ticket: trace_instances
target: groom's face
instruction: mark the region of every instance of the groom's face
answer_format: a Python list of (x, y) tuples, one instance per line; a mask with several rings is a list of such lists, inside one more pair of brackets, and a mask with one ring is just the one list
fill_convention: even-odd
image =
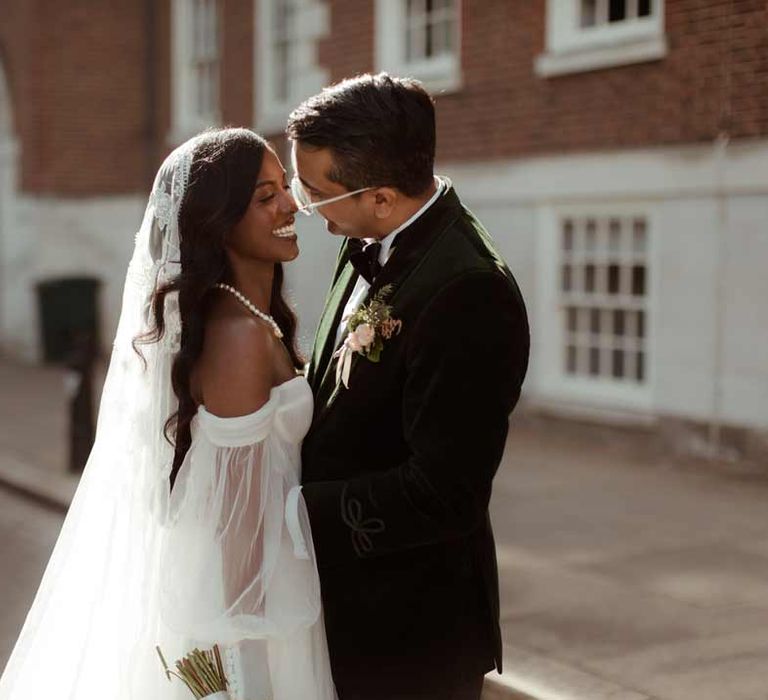
[[(327, 178), (334, 166), (332, 150), (328, 148), (316, 148), (304, 146), (297, 142), (292, 143), (292, 158), (295, 171), (311, 200), (316, 202), (342, 195), (350, 191), (344, 186)], [(320, 207), (316, 211), (325, 219), (327, 230), (332, 234), (355, 238), (370, 236), (376, 229), (376, 221), (373, 209), (373, 202), (367, 191)]]

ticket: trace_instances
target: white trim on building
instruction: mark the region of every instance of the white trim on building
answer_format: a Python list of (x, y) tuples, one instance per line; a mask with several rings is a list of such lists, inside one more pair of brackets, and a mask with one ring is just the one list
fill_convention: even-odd
[(169, 141), (173, 144), (178, 144), (201, 130), (220, 124), (220, 51), (219, 0), (172, 0), (172, 123)]
[(18, 266), (22, 263), (29, 245), (19, 234), (17, 227), (17, 211), (18, 185), (17, 178), (19, 149), (14, 130), (11, 97), (2, 64), (0, 62), (0, 351), (11, 354), (24, 353), (15, 341), (12, 317), (18, 282)]
[(548, 77), (662, 59), (667, 53), (667, 44), (664, 31), (664, 0), (625, 0), (616, 4), (621, 10), (621, 15), (610, 17), (610, 4), (608, 0), (547, 0), (546, 33), (546, 51), (535, 59), (535, 71), (539, 76)]
[[(542, 228), (537, 232), (537, 298), (546, 311), (537, 322), (539, 329), (539, 395), (545, 399), (603, 404), (631, 410), (649, 411), (653, 404), (653, 312), (655, 297), (652, 281), (654, 269), (653, 244), (653, 206), (647, 203), (610, 201), (585, 204), (552, 204), (542, 207), (539, 219)], [(638, 223), (642, 226), (642, 243), (634, 246)], [(621, 240), (613, 241), (617, 231)]]
[[(529, 402), (571, 414), (593, 415), (603, 419), (654, 420), (659, 416), (675, 416), (712, 423), (768, 429), (768, 306), (768, 280), (764, 262), (768, 256), (768, 139), (663, 147), (638, 150), (553, 156), (469, 164), (441, 164), (439, 171), (451, 176), (461, 197), (488, 228), (516, 276), (528, 304), (532, 333), (531, 367), (524, 391)], [(645, 295), (641, 303), (645, 314), (645, 370), (642, 383), (619, 382), (597, 377), (570, 375), (564, 371), (564, 357), (567, 299), (563, 299), (560, 243), (564, 218), (644, 219), (647, 233)]]
[(140, 226), (146, 203), (146, 195), (103, 196), (71, 199), (22, 195), (16, 199), (16, 215), (12, 250), (13, 258), (9, 266), (7, 315), (2, 340), (8, 354), (27, 361), (40, 361), (41, 346), (36, 288), (38, 283), (52, 278), (74, 276), (93, 276), (101, 281), (99, 314), (100, 336), (104, 351), (108, 353), (116, 330), (127, 266), (131, 256), (134, 242), (133, 234)]
[(377, 70), (384, 70), (396, 75), (413, 77), (422, 81), (428, 89), (434, 92), (449, 92), (461, 88), (461, 22), (462, 0), (376, 0), (375, 25), (375, 61)]
[(317, 53), (317, 42), (329, 33), (329, 12), (327, 4), (322, 0), (255, 0), (255, 30), (256, 44), (254, 74), (256, 82), (255, 99), (256, 130), (262, 133), (269, 134), (283, 131), (289, 112), (305, 99), (320, 90), (329, 80), (329, 73), (319, 65)]

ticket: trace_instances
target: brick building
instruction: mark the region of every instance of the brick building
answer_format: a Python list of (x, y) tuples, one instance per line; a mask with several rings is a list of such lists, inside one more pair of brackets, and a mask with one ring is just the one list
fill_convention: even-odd
[[(159, 161), (172, 146), (208, 124), (247, 124), (269, 137), (283, 150), (282, 128), (290, 108), (324, 84), (364, 71), (383, 70), (420, 77), (437, 97), (439, 171), (451, 177), (464, 200), (488, 226), (520, 282), (529, 305), (533, 335), (532, 365), (526, 388), (529, 403), (582, 413), (647, 420), (672, 416), (703, 423), (768, 430), (768, 9), (762, 0), (153, 0), (128, 4), (109, 0), (6, 0), (0, 8), (0, 341), (5, 351), (32, 359), (38, 352), (34, 282), (53, 275), (90, 272), (104, 279), (103, 308), (107, 338), (115, 325), (123, 274), (148, 188)], [(337, 242), (310, 222), (302, 229), (303, 255), (289, 271), (307, 342), (319, 313)]]

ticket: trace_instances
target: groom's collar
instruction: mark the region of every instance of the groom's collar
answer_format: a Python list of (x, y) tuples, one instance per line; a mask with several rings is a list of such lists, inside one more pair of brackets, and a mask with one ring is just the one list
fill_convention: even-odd
[[(439, 176), (434, 176), (435, 186), (435, 191), (425, 203), (414, 214), (392, 231), (377, 242), (381, 245), (379, 256), (379, 262), (382, 267), (387, 263), (395, 240), (401, 232), (407, 229), (429, 209), (451, 185), (450, 179)], [(374, 242), (378, 239), (365, 239), (367, 241)]]
[[(392, 293), (387, 298), (387, 303), (393, 303), (401, 287), (414, 271), (447, 229), (460, 217), (463, 210), (461, 203), (451, 184), (448, 180), (446, 186), (432, 205), (424, 213), (398, 234), (398, 245), (392, 252), (389, 260), (375, 279), (362, 303), (366, 303), (384, 286), (393, 285)], [(341, 256), (342, 270), (331, 293), (331, 306), (322, 320), (318, 336), (321, 347), (317, 362), (316, 393), (318, 404), (326, 405), (333, 391), (331, 359), (335, 334), (344, 307), (352, 291), (356, 278), (355, 272), (349, 260), (348, 239), (343, 245)]]
[(450, 224), (457, 219), (462, 210), (462, 205), (450, 181), (444, 178), (445, 187), (441, 189), (431, 206), (398, 233), (397, 247), (392, 251), (386, 264), (376, 278), (368, 293), (368, 299), (386, 284), (393, 284), (397, 287)]

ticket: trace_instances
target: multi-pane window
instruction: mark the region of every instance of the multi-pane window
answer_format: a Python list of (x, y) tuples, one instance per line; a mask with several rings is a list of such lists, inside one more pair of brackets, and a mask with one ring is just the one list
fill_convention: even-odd
[(294, 49), (295, 0), (272, 0), (272, 18), (273, 22), (271, 35), (267, 39), (271, 42), (272, 68), (272, 78), (271, 83), (273, 92), (272, 97), (273, 101), (282, 103), (289, 99), (291, 92), (291, 79)]
[(329, 32), (329, 4), (324, 0), (255, 0), (256, 67), (254, 72), (255, 80), (255, 109), (257, 128), (268, 134), (282, 132), (289, 112), (298, 104), (328, 83), (329, 77), (318, 61), (318, 44)]
[(648, 294), (648, 221), (642, 216), (618, 217), (564, 217), (560, 223), (560, 297), (564, 309), (563, 324), (563, 371), (570, 376), (609, 380), (636, 385), (645, 383), (647, 378)]
[(605, 25), (607, 24), (651, 16), (653, 0), (581, 0), (580, 17), (580, 26), (585, 28)]
[(664, 0), (547, 0), (546, 51), (536, 58), (536, 72), (541, 76), (545, 77), (656, 60), (666, 56), (667, 44), (664, 31)]
[(174, 102), (173, 120), (178, 139), (182, 140), (200, 129), (219, 123), (220, 118), (220, 70), (219, 9), (217, 0), (174, 0), (174, 67), (173, 80)]
[(190, 17), (191, 23), (190, 32), (192, 39), (190, 46), (189, 66), (193, 77), (192, 84), (194, 99), (192, 106), (201, 122), (214, 122), (218, 121), (219, 105), (219, 50), (218, 5), (217, 0), (192, 0)]
[(460, 84), (460, 72), (461, 0), (376, 0), (376, 67), (394, 74), (413, 77), (423, 81), (428, 89), (437, 90), (456, 89)]
[(406, 0), (406, 8), (405, 21), (406, 25), (405, 58), (408, 63), (418, 62), (453, 53), (456, 47), (457, 27), (457, 0)]

